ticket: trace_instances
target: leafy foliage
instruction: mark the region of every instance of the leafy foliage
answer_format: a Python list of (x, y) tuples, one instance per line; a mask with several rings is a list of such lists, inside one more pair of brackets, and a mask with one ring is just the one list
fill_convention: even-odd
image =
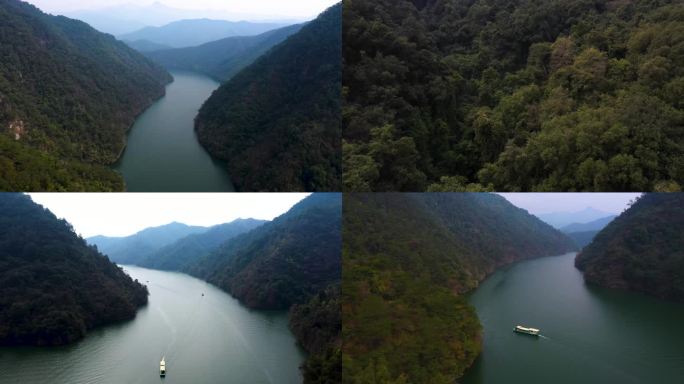
[(525, 211), (514, 207), (499, 195), (463, 193), (436, 193), (424, 194), (374, 193), (370, 194), (346, 194), (344, 198), (342, 308), (343, 322), (343, 382), (352, 384), (373, 383), (453, 383), (475, 359), (481, 348), (481, 327), (474, 310), (461, 294), (473, 288), (497, 267), (523, 259), (564, 253), (575, 248), (571, 240)]
[(196, 130), (201, 144), (215, 157), (226, 160), (233, 182), (238, 190), (261, 191), (338, 191), (341, 186), (341, 133), (340, 110), (341, 68), (341, 19), (342, 5), (337, 4), (270, 51), (219, 88), (203, 105), (196, 119)]
[(295, 304), (290, 310), (290, 327), (305, 350), (311, 355), (302, 368), (305, 384), (333, 384), (342, 382), (341, 337), (342, 320), (341, 316), (340, 285), (332, 285), (312, 298), (307, 304)]
[(627, 210), (600, 232), (588, 246), (577, 256), (575, 264), (584, 274), (586, 281), (611, 288), (639, 291), (661, 298), (684, 301), (684, 236), (684, 194), (679, 193), (665, 194), (654, 193), (642, 196)]
[(134, 318), (137, 308), (147, 303), (147, 288), (133, 280), (104, 256), (74, 233), (70, 224), (55, 217), (51, 212), (32, 202), (28, 195), (0, 193), (0, 291), (0, 345), (45, 345), (66, 344), (82, 338), (89, 329), (100, 325)]
[(344, 42), (344, 189), (354, 191), (412, 190), (583, 191), (657, 190), (677, 191), (684, 182), (684, 109), (682, 94), (684, 87), (684, 6), (679, 0), (348, 0), (344, 7)]
[(163, 69), (109, 35), (100, 33), (79, 21), (44, 14), (31, 5), (15, 0), (0, 1), (0, 58), (0, 125), (0, 175), (4, 176), (0, 183), (5, 190), (24, 190), (27, 185), (33, 190), (121, 190), (124, 184), (120, 176), (102, 166), (113, 162), (117, 159), (125, 144), (125, 132), (136, 116), (164, 93), (164, 85), (172, 80)]
[(241, 36), (231, 37), (211, 42), (195, 47), (160, 50), (144, 53), (147, 57), (169, 69), (191, 70), (204, 73), (220, 81), (228, 80), (252, 63), (270, 49), (301, 29), (303, 25), (294, 25), (270, 31), (256, 36)]

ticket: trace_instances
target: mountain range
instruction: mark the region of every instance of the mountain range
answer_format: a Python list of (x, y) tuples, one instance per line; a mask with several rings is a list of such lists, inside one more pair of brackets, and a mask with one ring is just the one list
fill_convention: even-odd
[(148, 44), (146, 40), (142, 40), (129, 44), (144, 52), (146, 56), (168, 69), (177, 69), (201, 72), (221, 81), (228, 80), (270, 49), (301, 29), (303, 25), (294, 25), (273, 30), (254, 36), (236, 36), (214, 41), (195, 47), (172, 49), (161, 48), (153, 42)]
[(119, 35), (118, 38), (125, 41), (135, 42), (140, 40), (175, 48), (191, 47), (234, 36), (251, 36), (261, 34), (268, 31), (284, 27), (286, 25), (275, 23), (256, 23), (244, 21), (232, 22), (234, 21), (204, 19), (184, 19), (161, 26), (149, 26), (130, 33)]
[(578, 211), (563, 211), (540, 214), (537, 215), (540, 219), (558, 229), (562, 229), (567, 226), (578, 223), (586, 223), (612, 216), (616, 216), (612, 213), (603, 211), (591, 207), (587, 207)]
[(516, 207), (499, 195), (463, 193), (451, 194), (372, 193), (368, 194), (345, 194), (343, 221), (343, 260), (344, 270), (342, 287), (344, 370), (345, 376), (361, 382), (451, 383), (462, 374), (480, 353), (482, 340), (481, 327), (474, 309), (467, 302), (463, 295), (496, 269), (524, 259), (564, 254), (577, 248), (571, 239), (526, 211)]
[(147, 288), (130, 277), (76, 234), (70, 224), (34, 202), (27, 195), (2, 193), (0, 197), (0, 289), (0, 345), (57, 345), (71, 343), (85, 336), (86, 332), (98, 326), (132, 319), (136, 314), (137, 309), (147, 303)]
[(317, 18), (265, 54), (221, 86), (202, 106), (195, 121), (195, 128), (200, 142), (213, 156), (226, 161), (233, 182), (237, 190), (264, 191), (340, 191), (341, 167), (341, 122), (340, 112), (341, 78), (341, 23), (342, 5), (338, 4), (325, 11)]

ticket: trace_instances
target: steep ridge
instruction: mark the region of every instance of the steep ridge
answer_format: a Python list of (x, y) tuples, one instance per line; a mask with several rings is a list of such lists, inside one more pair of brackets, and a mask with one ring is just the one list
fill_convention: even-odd
[(97, 326), (130, 319), (135, 316), (137, 308), (147, 303), (147, 288), (133, 280), (119, 268), (73, 232), (71, 225), (64, 220), (57, 219), (50, 211), (34, 203), (27, 195), (0, 193), (0, 280), (0, 345), (53, 345), (70, 343), (83, 337), (87, 331)]
[(0, 65), (0, 150), (0, 187), (5, 190), (123, 190), (122, 178), (104, 166), (116, 161), (125, 144), (125, 133), (139, 113), (164, 94), (164, 85), (171, 81), (170, 75), (159, 66), (111, 36), (98, 32), (80, 21), (45, 14), (31, 5), (15, 0), (2, 0), (0, 4), (0, 57), (4, 57)]
[(135, 263), (140, 266), (155, 269), (175, 271), (181, 270), (212, 251), (236, 236), (249, 231), (259, 226), (263, 225), (267, 221), (251, 219), (239, 219), (229, 223), (213, 226), (204, 232), (191, 234), (181, 238), (174, 242), (165, 246), (143, 259)]
[(90, 244), (97, 246), (98, 250), (109, 257), (111, 261), (121, 264), (131, 264), (138, 265), (163, 247), (175, 242), (180, 239), (192, 234), (202, 233), (208, 231), (208, 227), (190, 226), (175, 222), (163, 226), (148, 228), (133, 235), (122, 237), (115, 237), (97, 236), (86, 239)]
[(582, 270), (586, 281), (598, 285), (611, 288), (636, 291), (665, 299), (684, 301), (684, 236), (684, 193), (661, 194), (644, 194), (624, 212), (600, 232), (589, 245), (585, 247), (577, 257), (575, 263), (578, 269)]
[(341, 17), (342, 5), (338, 4), (329, 9), (224, 84), (204, 103), (196, 119), (195, 127), (201, 144), (215, 157), (225, 160), (236, 188), (245, 191), (340, 191), (341, 164), (341, 138), (340, 105), (341, 83)]
[(343, 232), (343, 263), (342, 304), (345, 383), (372, 381), (424, 383), (453, 383), (477, 357), (481, 348), (481, 328), (474, 310), (462, 296), (498, 267), (529, 258), (563, 254), (575, 249), (573, 242), (558, 231), (497, 195), (487, 194), (388, 194), (349, 194), (344, 197)]
[(227, 291), (251, 308), (268, 309), (291, 309), (290, 324), (301, 345), (310, 353), (303, 369), (306, 383), (341, 382), (341, 326), (339, 302), (339, 285), (341, 277), (341, 218), (342, 200), (340, 194), (314, 194), (299, 202), (286, 213), (272, 221), (228, 241), (216, 250), (185, 269), (189, 273), (210, 282)]
[(227, 81), (241, 70), (256, 60), (270, 49), (301, 29), (303, 25), (293, 25), (254, 36), (240, 36), (230, 37), (194, 47), (174, 49), (147, 49), (153, 52), (147, 52), (146, 56), (168, 69), (192, 70), (204, 73), (220, 81)]

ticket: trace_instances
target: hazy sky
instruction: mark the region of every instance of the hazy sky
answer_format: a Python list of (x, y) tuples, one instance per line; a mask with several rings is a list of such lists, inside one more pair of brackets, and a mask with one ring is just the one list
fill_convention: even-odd
[(327, 8), (339, 2), (339, 0), (293, 0), (287, 1), (277, 0), (159, 0), (43, 0), (27, 0), (44, 11), (51, 13), (65, 13), (88, 9), (96, 9), (110, 6), (130, 4), (137, 5), (147, 5), (157, 2), (170, 7), (176, 8), (202, 10), (209, 9), (228, 11), (234, 13), (247, 14), (280, 15), (284, 17), (308, 17), (317, 15)]
[(309, 195), (300, 193), (267, 193), (179, 194), (170, 193), (152, 194), (122, 193), (118, 194), (77, 194), (64, 193), (42, 194), (30, 193), (32, 199), (50, 210), (57, 216), (70, 222), (76, 231), (84, 237), (97, 235), (118, 236), (127, 236), (146, 228), (170, 223), (175, 221), (190, 225), (209, 226), (229, 222), (238, 218), (250, 218), (270, 220), (284, 213), (295, 204)]
[(533, 214), (540, 214), (556, 212), (573, 212), (582, 210), (589, 207), (602, 211), (618, 214), (622, 212), (627, 206), (629, 201), (640, 195), (640, 193), (499, 193), (513, 204), (528, 211)]

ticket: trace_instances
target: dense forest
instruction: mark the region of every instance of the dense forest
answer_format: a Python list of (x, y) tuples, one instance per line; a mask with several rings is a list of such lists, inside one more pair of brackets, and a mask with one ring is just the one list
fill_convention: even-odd
[(684, 236), (684, 194), (679, 193), (667, 194), (654, 193), (644, 195), (635, 202), (623, 213), (600, 232), (589, 245), (585, 247), (576, 259), (576, 267), (583, 271), (586, 282), (612, 288), (643, 292), (664, 299), (684, 301)]
[(684, 3), (673, 0), (349, 0), (344, 7), (343, 141), (344, 190), (363, 191), (458, 191), (469, 190), (526, 191), (570, 191), (679, 190), (684, 183), (684, 25)]
[(497, 267), (528, 258), (562, 254), (577, 248), (571, 240), (535, 217), (509, 203), (501, 196), (489, 194), (377, 194), (348, 194), (344, 196), (343, 221), (343, 271), (342, 294), (344, 383), (354, 384), (369, 383), (453, 383), (475, 359), (481, 350), (481, 326), (474, 310), (462, 295), (474, 287)]
[(340, 194), (314, 194), (301, 201), (280, 217), (253, 230), (230, 240), (213, 252), (187, 267), (185, 271), (216, 285), (232, 294), (248, 307), (263, 309), (291, 309), (291, 326), (301, 345), (310, 354), (303, 368), (306, 383), (339, 383), (341, 374), (341, 352), (339, 292), (338, 288), (341, 277), (341, 228), (342, 200)]
[(230, 37), (194, 47), (173, 49), (159, 50), (145, 53), (146, 56), (168, 69), (175, 69), (197, 71), (208, 75), (220, 81), (227, 81), (261, 56), (274, 46), (280, 43), (301, 29), (303, 25), (294, 25), (270, 31), (256, 36), (242, 36)]
[(123, 190), (123, 179), (105, 166), (116, 161), (125, 144), (125, 133), (137, 115), (164, 93), (164, 85), (172, 80), (164, 69), (111, 36), (96, 31), (83, 22), (45, 14), (31, 5), (17, 0), (1, 0), (0, 5), (0, 115), (0, 189), (13, 191)]
[(2, 193), (0, 197), (0, 278), (0, 345), (54, 345), (70, 343), (83, 337), (87, 331), (97, 326), (130, 319), (135, 316), (137, 308), (147, 303), (147, 288), (131, 278), (76, 234), (70, 224), (62, 219), (57, 219), (51, 212), (36, 204), (27, 195)]
[(339, 191), (341, 187), (341, 122), (340, 118), (341, 86), (341, 20), (342, 6), (339, 4), (330, 8), (282, 43), (278, 45), (219, 88), (203, 105), (197, 117), (195, 126), (200, 142), (212, 155), (226, 161), (233, 182), (238, 190), (263, 191)]

